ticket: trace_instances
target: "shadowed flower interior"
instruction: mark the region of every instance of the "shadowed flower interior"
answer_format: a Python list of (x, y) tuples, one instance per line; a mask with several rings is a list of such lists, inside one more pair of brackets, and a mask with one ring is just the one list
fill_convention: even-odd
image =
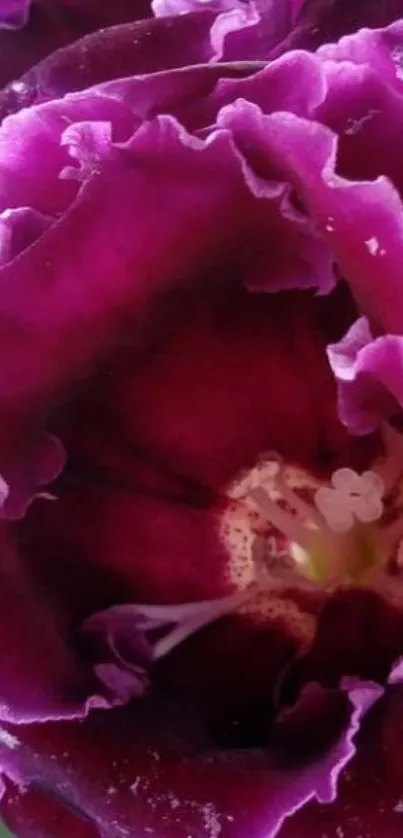
[[(353, 586), (371, 590), (400, 608), (402, 597), (401, 562), (403, 535), (401, 496), (403, 469), (403, 444), (400, 434), (390, 426), (385, 426), (383, 437), (383, 453), (371, 469), (360, 474), (350, 468), (338, 468), (331, 477), (329, 485), (298, 467), (285, 466), (277, 455), (263, 456), (257, 466), (229, 487), (219, 526), (219, 535), (228, 554), (228, 574), (230, 585), (237, 589), (233, 594), (216, 599), (175, 605), (138, 604), (117, 606), (91, 617), (83, 626), (85, 632), (106, 634), (109, 645), (121, 664), (126, 664), (116, 645), (122, 627), (136, 638), (140, 648), (146, 644), (148, 651), (144, 664), (141, 684), (147, 689), (146, 670), (151, 664), (168, 655), (179, 645), (210, 624), (236, 612), (260, 623), (281, 620), (300, 643), (300, 651), (308, 649), (315, 636), (318, 621), (298, 603), (297, 591), (308, 591), (322, 596), (322, 605), (335, 591)], [(97, 674), (102, 677), (102, 665), (98, 665)]]

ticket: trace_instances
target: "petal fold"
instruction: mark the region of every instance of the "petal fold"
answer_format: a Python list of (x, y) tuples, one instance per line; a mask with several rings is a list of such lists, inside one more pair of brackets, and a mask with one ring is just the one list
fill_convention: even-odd
[(373, 338), (367, 318), (360, 318), (350, 329), (340, 343), (328, 346), (329, 361), (338, 383), (340, 418), (353, 433), (362, 434), (369, 433), (378, 428), (384, 420), (393, 417), (403, 406), (403, 338), (398, 335), (389, 335)]

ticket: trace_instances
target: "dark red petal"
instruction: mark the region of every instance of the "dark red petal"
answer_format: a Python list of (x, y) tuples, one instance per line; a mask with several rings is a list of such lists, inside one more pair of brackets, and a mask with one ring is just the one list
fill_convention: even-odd
[[(260, 452), (275, 449), (290, 461), (297, 460), (311, 466), (338, 456), (346, 439), (335, 415), (334, 389), (324, 352), (325, 338), (320, 329), (314, 303), (301, 295), (279, 297), (249, 294), (239, 289), (224, 286), (222, 290), (206, 287), (193, 294), (183, 294), (181, 306), (174, 301), (172, 311), (160, 325), (159, 351), (155, 350), (153, 341), (141, 364), (128, 352), (99, 391), (96, 404), (122, 446), (124, 440), (128, 449), (140, 449), (178, 476), (219, 489), (235, 476), (240, 469), (253, 465)], [(80, 427), (90, 440), (89, 425), (83, 410)], [(65, 431), (59, 430), (70, 449), (67, 413)]]
[(57, 598), (70, 604), (78, 619), (117, 601), (176, 603), (217, 597), (229, 592), (227, 556), (218, 540), (218, 513), (205, 508), (194, 508), (183, 499), (146, 495), (140, 486), (137, 491), (97, 487), (96, 483), (82, 489), (78, 486), (60, 491), (60, 498), (53, 502), (38, 502), (29, 512), (25, 522), (21, 522), (20, 531), (28, 550), (33, 550), (31, 560), (41, 581)]
[[(274, 836), (286, 815), (292, 813), (314, 796), (326, 802), (334, 799), (337, 776), (353, 754), (352, 739), (362, 716), (379, 696), (379, 691), (371, 684), (351, 684), (348, 691), (353, 708), (350, 726), (319, 760), (300, 769), (281, 770), (270, 753), (256, 751), (218, 753), (207, 750), (202, 738), (197, 739), (196, 719), (174, 698), (172, 703), (134, 705), (123, 712), (113, 711), (106, 716), (94, 713), (81, 725), (68, 723), (19, 727), (14, 731), (19, 741), (11, 740), (6, 731), (0, 752), (1, 762), (7, 775), (15, 778), (24, 777), (95, 822), (104, 838), (117, 838), (133, 831), (145, 838), (151, 829), (167, 838), (186, 835), (228, 838)], [(10, 805), (5, 810), (11, 826)]]
[[(269, 336), (264, 321), (272, 305), (267, 299), (263, 307), (235, 290), (244, 281), (278, 289), (284, 267), (286, 286), (310, 283), (317, 262), (329, 261), (327, 254), (315, 251), (313, 231), (300, 232), (306, 221), (290, 211), (282, 184), (267, 182), (244, 166), (226, 131), (217, 131), (210, 143), (191, 138), (171, 117), (161, 116), (139, 128), (130, 143), (110, 148), (111, 160), (99, 161), (99, 169), (86, 182), (66, 213), (30, 247), (0, 271), (3, 288), (0, 307), (3, 361), (0, 374), (0, 402), (4, 411), (3, 450), (9, 449), (7, 417), (45, 411), (47, 406), (82, 378), (120, 341), (124, 346), (141, 343), (149, 323), (163, 308), (161, 301), (177, 287), (194, 286), (209, 273), (221, 290), (213, 312), (204, 291), (189, 301), (189, 317), (200, 318), (195, 334), (188, 334), (189, 318), (182, 333), (180, 323), (168, 324), (167, 346), (173, 340), (171, 354), (155, 357), (155, 364), (142, 363), (136, 374), (138, 384), (133, 395), (138, 404), (131, 405), (132, 394), (118, 392), (125, 382), (117, 373), (114, 385), (120, 431), (141, 447), (153, 443), (148, 433), (160, 435), (167, 397), (173, 408), (170, 419), (165, 415), (162, 449), (155, 451), (159, 460), (169, 445), (167, 465), (173, 471), (208, 482), (228, 479), (271, 440), (266, 415), (269, 396), (263, 382), (271, 379), (273, 392), (271, 411), (272, 446), (280, 447), (279, 430), (288, 410), (305, 414), (307, 439), (312, 439), (312, 402), (303, 391), (306, 384), (290, 370), (292, 381), (286, 382), (282, 367), (289, 354), (289, 341), (276, 320)], [(309, 326), (302, 323), (298, 306), (294, 302), (292, 315), (295, 351), (301, 360), (304, 341), (308, 357), (315, 353), (318, 372), (333, 394), (321, 338), (308, 312)], [(232, 426), (237, 413), (237, 432), (225, 443), (231, 462), (215, 464), (215, 449), (225, 428)], [(185, 379), (198, 411), (193, 429), (189, 423), (188, 405), (182, 405)], [(199, 382), (214, 388), (228, 377), (221, 397), (208, 405)], [(166, 388), (155, 387), (155, 376), (161, 377), (161, 364), (170, 366), (175, 359), (174, 381), (166, 370)], [(180, 424), (189, 424), (183, 440), (194, 451), (176, 453)], [(240, 375), (253, 381), (253, 402), (245, 402)], [(301, 432), (298, 450), (289, 451), (292, 458), (304, 450), (306, 460), (311, 454)], [(205, 368), (206, 352), (219, 352), (220, 363)], [(233, 353), (239, 341), (241, 373), (235, 369)], [(251, 322), (244, 321), (243, 301), (252, 309)], [(306, 264), (304, 246), (312, 237), (313, 249)], [(265, 351), (279, 340), (279, 357)], [(150, 415), (144, 429), (139, 409)], [(255, 338), (251, 333), (253, 320), (260, 325)], [(210, 474), (196, 470), (203, 461)], [(126, 350), (127, 364), (131, 367), (133, 355)], [(314, 348), (310, 346), (309, 329), (313, 329)], [(233, 323), (229, 314), (229, 306), (235, 306)], [(231, 400), (223, 398), (231, 387)], [(231, 332), (231, 351), (226, 336)], [(108, 386), (107, 402), (113, 397)]]
[(402, 688), (398, 687), (379, 703), (365, 722), (358, 738), (356, 755), (340, 781), (337, 802), (327, 807), (311, 804), (284, 825), (277, 838), (312, 838), (317, 835), (329, 838), (354, 838), (361, 836), (368, 838), (401, 838), (403, 827), (403, 776), (401, 754), (403, 743), (403, 699)]
[(73, 808), (70, 809), (57, 799), (33, 786), (20, 792), (13, 783), (7, 783), (6, 790), (2, 803), (2, 817), (16, 838), (70, 838), (99, 838), (99, 833), (96, 827), (88, 821), (78, 815)]
[(366, 679), (371, 679), (380, 683), (385, 682), (395, 660), (401, 656), (403, 651), (403, 615), (399, 609), (393, 608), (374, 593), (358, 589), (338, 592), (330, 599), (321, 613), (315, 640), (307, 654), (300, 657), (290, 669), (284, 684), (284, 694), (298, 693), (301, 685), (307, 681), (316, 680), (327, 685), (335, 686), (344, 673)]
[(78, 661), (69, 636), (70, 627), (64, 611), (60, 609), (56, 612), (54, 604), (47, 601), (46, 594), (38, 585), (26, 568), (23, 555), (18, 553), (13, 539), (3, 526), (1, 533), (1, 558), (2, 564), (0, 594), (1, 622), (0, 649), (0, 674), (1, 692), (0, 719), (17, 722), (25, 722), (55, 718), (73, 718), (83, 716), (93, 707), (105, 707), (110, 705), (99, 695), (94, 697), (97, 687), (89, 667)]

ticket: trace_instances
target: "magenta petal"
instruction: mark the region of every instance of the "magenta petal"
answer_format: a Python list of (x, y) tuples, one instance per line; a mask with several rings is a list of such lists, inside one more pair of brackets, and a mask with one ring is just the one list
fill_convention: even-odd
[[(400, 152), (403, 138), (403, 110), (402, 97), (379, 77), (371, 66), (355, 64), (349, 61), (336, 62), (327, 60), (321, 64), (326, 93), (315, 114), (315, 118), (329, 126), (338, 136), (337, 163), (337, 172), (345, 178), (358, 181), (368, 181), (376, 179), (380, 174), (389, 178), (398, 190), (402, 193), (403, 183)], [(384, 126), (387, 121), (393, 123), (393, 131), (385, 133)]]
[(154, 13), (156, 17), (162, 17), (187, 13), (194, 11), (199, 11), (207, 8), (217, 12), (224, 12), (243, 7), (242, 0), (153, 0), (152, 7)]
[(72, 178), (79, 181), (83, 181), (97, 172), (102, 165), (112, 154), (112, 124), (108, 121), (88, 121), (72, 123), (63, 133), (61, 139), (61, 145), (67, 147), (72, 158), (77, 161), (78, 166), (66, 166), (59, 175), (63, 178)]
[(380, 425), (383, 420), (390, 417), (403, 407), (403, 337), (390, 335), (373, 339), (368, 322), (365, 318), (360, 318), (351, 328), (339, 343), (328, 347), (328, 357), (338, 383), (340, 417), (352, 432), (362, 434), (369, 433)]
[[(293, 815), (311, 800), (315, 799), (320, 803), (331, 803), (336, 800), (338, 783), (340, 776), (356, 752), (354, 741), (364, 716), (383, 695), (383, 689), (372, 682), (362, 682), (357, 679), (350, 678), (342, 680), (342, 688), (348, 696), (352, 710), (349, 724), (338, 740), (323, 757), (302, 770), (296, 784), (298, 789), (298, 796), (292, 809), (287, 812), (288, 816)], [(322, 701), (326, 701), (327, 695), (326, 691), (314, 684), (306, 687), (299, 700), (303, 708), (304, 702), (313, 703), (313, 708), (318, 702), (318, 719), (320, 719), (320, 701), (322, 692)], [(308, 712), (313, 712), (311, 707)]]
[(116, 606), (103, 612), (96, 614), (84, 621), (82, 628), (83, 636), (99, 649), (97, 655), (100, 662), (95, 663), (94, 671), (99, 679), (114, 696), (119, 696), (124, 704), (133, 698), (144, 696), (150, 685), (148, 674), (152, 657), (152, 647), (147, 641), (145, 631), (135, 616), (130, 621), (125, 619), (124, 606)]
[(0, 517), (7, 520), (17, 520), (22, 518), (30, 504), (39, 497), (52, 501), (57, 498), (45, 490), (59, 475), (63, 469), (66, 461), (66, 456), (63, 446), (59, 440), (50, 434), (42, 433), (29, 435), (27, 430), (25, 438), (21, 439), (16, 434), (16, 447), (12, 447), (13, 440), (11, 436), (8, 441), (10, 447), (3, 460), (3, 476), (9, 487), (9, 493), (0, 511)]
[[(238, 31), (228, 32), (225, 37), (223, 47), (223, 55), (226, 60), (254, 60), (258, 59), (265, 60), (269, 59), (274, 50), (281, 50), (281, 46), (291, 34), (298, 20), (302, 5), (302, 0), (258, 0), (254, 3), (249, 0), (248, 7), (249, 25), (239, 26)], [(231, 14), (231, 12), (224, 13), (220, 16), (225, 22), (225, 16)], [(219, 17), (216, 25), (221, 25)], [(238, 11), (233, 2), (236, 11)]]
[(348, 33), (356, 33), (359, 29), (369, 35), (368, 27), (385, 27), (402, 16), (401, 0), (354, 0), (354, 4), (347, 0), (305, 0), (290, 35), (274, 50), (274, 55), (295, 48), (312, 50), (329, 43), (332, 45)]
[[(280, 268), (284, 266), (288, 285), (302, 285), (313, 285), (320, 281), (315, 263), (319, 251), (322, 266), (326, 264), (326, 255), (311, 244), (311, 230), (305, 219), (278, 205), (279, 185), (256, 178), (253, 172), (243, 166), (227, 132), (219, 132), (207, 143), (191, 138), (171, 117), (160, 117), (141, 128), (127, 146), (117, 150), (115, 163), (86, 182), (66, 214), (14, 262), (3, 268), (0, 320), (8, 324), (2, 341), (6, 360), (0, 376), (0, 402), (10, 405), (58, 390), (84, 374), (90, 363), (117, 339), (125, 322), (130, 330), (154, 298), (180, 282), (195, 282), (194, 265), (199, 264), (201, 276), (205, 269), (203, 262), (208, 254), (209, 264), (225, 265), (229, 253), (234, 260), (234, 243), (237, 237), (240, 247), (237, 269), (267, 275), (267, 285), (274, 265), (274, 288), (278, 287)], [(30, 316), (28, 321), (21, 309), (21, 299)], [(296, 239), (291, 249), (287, 232)], [(321, 280), (329, 284), (330, 271)], [(250, 262), (250, 251), (255, 255), (255, 265)], [(106, 252), (103, 242), (110, 242)], [(80, 234), (85, 225), (86, 237)]]
[[(218, 15), (212, 25), (211, 32), (211, 43), (213, 50), (213, 60), (228, 59), (227, 38), (233, 33), (241, 32), (251, 26), (255, 28), (261, 19), (256, 4), (253, 0), (249, 0), (245, 3), (239, 0), (204, 0), (155, 0), (152, 4), (154, 13), (158, 17), (162, 17), (206, 10), (210, 10)], [(253, 49), (250, 57), (258, 57), (253, 55)]]
[(71, 129), (72, 124), (95, 120), (95, 125), (111, 121), (113, 125), (113, 138), (118, 141), (130, 136), (136, 124), (130, 113), (119, 101), (92, 92), (88, 92), (25, 110), (4, 120), (0, 128), (0, 178), (1, 190), (0, 205), (4, 208), (29, 206), (50, 215), (62, 212), (77, 193), (76, 185), (60, 179), (61, 171), (72, 162), (67, 149), (60, 144), (68, 123)]
[(5, 116), (35, 102), (57, 98), (66, 93), (87, 88), (98, 83), (124, 77), (149, 73), (209, 61), (213, 54), (210, 33), (216, 14), (210, 11), (206, 11), (172, 18), (164, 18), (137, 22), (100, 30), (95, 33), (51, 54), (48, 58), (32, 68), (16, 83), (12, 82), (0, 94), (0, 116)]
[(373, 181), (357, 182), (347, 180), (336, 174), (337, 137), (332, 131), (316, 122), (306, 120), (289, 113), (280, 113), (264, 116), (250, 103), (238, 103), (225, 109), (220, 122), (233, 129), (238, 145), (249, 161), (260, 154), (262, 160), (277, 167), (299, 192), (329, 245), (363, 311), (386, 331), (399, 333), (403, 323), (403, 309), (401, 301), (401, 276), (399, 266), (403, 251), (403, 207), (397, 191), (388, 179), (382, 176)]
[(150, 0), (114, 0), (103, 0), (102, 4), (94, 0), (36, 0), (32, 3), (27, 0), (2, 0), (0, 16), (0, 87), (10, 80), (16, 96), (24, 99), (23, 92), (17, 80), (20, 75), (45, 56), (90, 32), (96, 32), (100, 29), (151, 16)]
[(28, 207), (15, 208), (17, 209), (4, 210), (0, 215), (0, 266), (11, 260), (43, 234), (49, 227), (54, 219)]
[(388, 684), (393, 685), (401, 685), (403, 681), (403, 658), (400, 658), (394, 665), (390, 673), (388, 680)]
[[(362, 717), (380, 696), (381, 689), (372, 684), (352, 682), (344, 685), (353, 709), (349, 729), (321, 760), (304, 768), (291, 770), (279, 769), (272, 755), (261, 752), (218, 753), (207, 749), (192, 713), (176, 700), (132, 705), (129, 711), (113, 711), (106, 715), (92, 714), (81, 726), (73, 723), (25, 726), (15, 731), (18, 742), (7, 748), (7, 732), (0, 749), (0, 759), (7, 776), (34, 780), (36, 788), (42, 788), (96, 824), (105, 838), (113, 838), (134, 830), (140, 834), (151, 828), (159, 833), (162, 823), (169, 838), (188, 834), (241, 838), (246, 834), (254, 838), (274, 838), (287, 816), (293, 814), (311, 798), (327, 801), (334, 800), (336, 778), (353, 754), (353, 738)], [(68, 838), (63, 832), (59, 838)], [(4, 811), (12, 812), (7, 805)]]
[(343, 37), (339, 41), (321, 46), (317, 53), (320, 58), (338, 61), (350, 61), (358, 64), (370, 66), (381, 80), (400, 92), (402, 91), (403, 22), (400, 20), (381, 30), (362, 29), (354, 34)]
[(31, 0), (3, 0), (0, 12), (0, 30), (3, 28), (10, 28), (12, 29), (21, 27), (27, 22), (29, 10), (31, 4)]
[(368, 838), (400, 838), (402, 831), (402, 815), (403, 777), (401, 757), (403, 730), (403, 708), (401, 687), (394, 687), (380, 702), (364, 722), (358, 741), (357, 753), (340, 781), (337, 800), (330, 806), (309, 805), (294, 818), (287, 822), (280, 834), (280, 838), (310, 838), (317, 835), (325, 835), (329, 838), (340, 838), (341, 832), (344, 838), (355, 838), (364, 834)]
[(218, 67), (213, 64), (145, 76), (127, 77), (97, 85), (97, 93), (117, 100), (136, 117), (143, 120), (168, 112), (190, 131), (203, 130), (205, 135), (211, 133), (219, 111), (225, 104), (230, 104), (240, 98), (256, 104), (266, 113), (274, 111), (290, 111), (301, 116), (311, 117), (323, 103), (327, 93), (326, 75), (316, 57), (304, 52), (294, 52), (266, 66), (259, 72), (242, 71), (242, 64), (229, 64)]

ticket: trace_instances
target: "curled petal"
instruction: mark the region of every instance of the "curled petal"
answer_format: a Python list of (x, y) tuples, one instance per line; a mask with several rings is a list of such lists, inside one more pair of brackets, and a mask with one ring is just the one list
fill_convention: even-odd
[(134, 127), (133, 118), (121, 103), (113, 99), (90, 93), (75, 96), (24, 110), (4, 120), (0, 127), (0, 206), (6, 210), (12, 207), (20, 208), (28, 205), (34, 209), (47, 215), (60, 214), (76, 195), (77, 189), (74, 184), (60, 179), (60, 174), (71, 162), (68, 150), (62, 143), (62, 137), (68, 124), (73, 144), (73, 124), (94, 120), (93, 134), (105, 122), (113, 121), (114, 139), (119, 140), (129, 137)]
[(20, 75), (46, 56), (89, 33), (112, 26), (151, 16), (150, 0), (137, 0), (134, 7), (132, 0), (106, 0), (101, 4), (93, 0), (38, 0), (32, 3), (28, 0), (2, 0), (0, 16), (0, 87), (10, 81), (10, 92), (20, 103), (20, 107), (29, 104), (26, 100), (27, 88), (18, 81)]
[[(147, 74), (173, 68), (208, 62), (212, 57), (211, 28), (217, 13), (207, 11), (175, 17), (174, 23), (172, 17), (134, 22), (106, 28), (101, 27), (91, 35), (77, 40), (64, 48), (51, 53), (48, 57), (30, 69), (20, 78), (14, 74), (10, 83), (0, 94), (0, 118), (33, 104), (57, 98), (67, 93), (88, 88), (99, 83), (128, 76)], [(10, 47), (10, 62), (13, 57), (13, 51)], [(26, 62), (23, 54), (21, 64)]]
[(353, 433), (365, 434), (377, 428), (385, 420), (396, 414), (403, 405), (402, 373), (403, 369), (403, 341), (399, 335), (388, 335), (373, 339), (367, 318), (360, 318), (350, 329), (341, 341), (328, 347), (328, 357), (338, 384), (340, 418)]
[[(358, 302), (366, 314), (385, 331), (400, 333), (403, 322), (403, 311), (401, 303), (401, 278), (399, 266), (403, 249), (403, 208), (398, 192), (386, 177), (380, 176), (375, 180), (361, 182), (348, 180), (336, 174), (337, 137), (332, 131), (316, 122), (306, 120), (289, 113), (278, 113), (263, 117), (251, 103), (239, 102), (224, 109), (219, 123), (233, 129), (237, 143), (249, 161), (257, 153), (284, 173), (284, 178), (290, 179), (306, 204), (312, 217), (328, 241), (336, 260), (347, 279)], [(389, 279), (385, 286), (385, 275)]]
[(96, 173), (111, 154), (112, 134), (112, 123), (103, 121), (74, 122), (63, 133), (61, 139), (61, 145), (68, 148), (70, 156), (77, 161), (79, 167), (68, 166), (60, 172), (60, 177), (65, 178), (70, 177), (79, 181), (84, 180)]
[[(351, 706), (350, 722), (334, 744), (308, 766), (291, 769), (280, 768), (273, 753), (258, 751), (232, 752), (230, 756), (209, 750), (193, 712), (177, 699), (134, 704), (129, 711), (114, 711), (107, 716), (95, 713), (81, 725), (69, 724), (33, 725), (18, 729), (18, 746), (13, 749), (0, 744), (0, 758), (5, 772), (14, 779), (35, 780), (35, 787), (51, 794), (94, 824), (107, 838), (116, 838), (127, 830), (159, 829), (162, 823), (169, 825), (171, 836), (182, 835), (184, 828), (190, 834), (222, 835), (228, 838), (240, 838), (246, 833), (253, 838), (277, 835), (287, 816), (293, 815), (309, 800), (316, 798), (325, 803), (334, 800), (338, 776), (350, 760), (354, 751), (353, 741), (361, 719), (381, 694), (381, 689), (372, 684), (349, 680), (343, 686)], [(321, 703), (326, 696), (316, 689), (309, 700)], [(3, 809), (12, 819), (12, 810), (5, 799)], [(6, 733), (13, 735), (13, 728)]]
[(0, 267), (17, 256), (22, 251), (37, 239), (49, 228), (53, 221), (50, 217), (28, 207), (21, 207), (10, 210), (4, 210), (0, 215)]
[(9, 451), (4, 455), (3, 468), (4, 477), (8, 486), (7, 496), (0, 510), (0, 517), (7, 520), (17, 520), (21, 519), (32, 502), (37, 498), (53, 500), (57, 498), (47, 491), (48, 486), (57, 478), (64, 468), (66, 460), (65, 450), (59, 439), (50, 434), (43, 433), (31, 434), (28, 428), (26, 439), (21, 439), (17, 431), (14, 440), (11, 432), (8, 437)]
[(292, 48), (317, 49), (321, 44), (325, 44), (325, 50), (330, 43), (330, 49), (334, 46), (335, 42), (347, 40), (346, 33), (355, 33), (359, 30), (370, 38), (371, 34), (367, 27), (384, 27), (401, 17), (401, 7), (400, 0), (357, 0), (352, 4), (347, 0), (333, 0), (329, 4), (328, 0), (307, 0), (302, 5), (295, 25), (287, 38), (274, 50), (274, 55)]
[(6, 0), (2, 4), (0, 15), (0, 30), (4, 28), (6, 29), (10, 28), (12, 29), (24, 26), (27, 22), (31, 0)]
[(399, 20), (384, 29), (373, 29), (363, 28), (353, 34), (342, 37), (337, 41), (322, 46), (318, 51), (318, 55), (326, 60), (347, 61), (360, 65), (371, 67), (382, 81), (401, 92), (403, 83), (402, 70), (403, 23)]

